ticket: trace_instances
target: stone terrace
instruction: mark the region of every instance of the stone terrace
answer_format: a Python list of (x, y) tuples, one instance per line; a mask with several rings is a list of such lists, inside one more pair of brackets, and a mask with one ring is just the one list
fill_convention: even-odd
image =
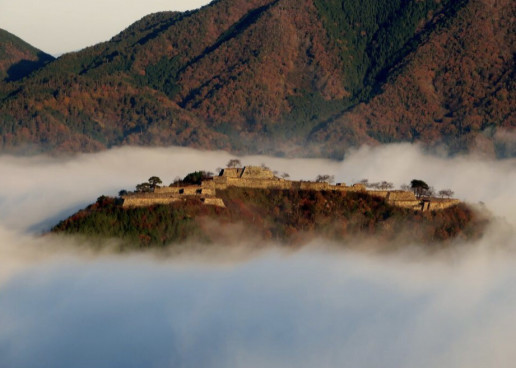
[(158, 204), (168, 204), (185, 200), (189, 198), (198, 198), (207, 205), (225, 207), (224, 201), (216, 196), (218, 190), (224, 190), (230, 187), (236, 187), (258, 189), (265, 189), (329, 191), (356, 192), (367, 192), (371, 195), (384, 198), (389, 204), (399, 207), (421, 211), (440, 210), (456, 205), (460, 201), (453, 199), (442, 199), (432, 198), (420, 199), (416, 198), (413, 192), (396, 190), (392, 191), (367, 191), (365, 185), (357, 184), (347, 187), (343, 182), (335, 185), (324, 182), (291, 181), (276, 177), (272, 171), (266, 168), (257, 166), (247, 166), (243, 168), (228, 168), (221, 170), (220, 174), (211, 180), (205, 180), (199, 185), (172, 186), (155, 188), (153, 192), (145, 193), (134, 193), (122, 196), (124, 207), (143, 207)]

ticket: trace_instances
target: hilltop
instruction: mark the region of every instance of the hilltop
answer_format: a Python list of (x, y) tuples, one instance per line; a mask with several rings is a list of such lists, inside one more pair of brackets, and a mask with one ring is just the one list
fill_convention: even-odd
[(36, 70), (41, 68), (55, 59), (53, 57), (34, 47), (12, 34), (0, 28), (0, 81), (16, 81), (21, 79)]
[(121, 191), (119, 198), (99, 197), (97, 202), (78, 212), (54, 227), (51, 232), (86, 236), (89, 240), (118, 238), (121, 249), (156, 247), (166, 247), (190, 241), (206, 244), (226, 244), (243, 237), (249, 240), (269, 240), (292, 245), (302, 245), (314, 237), (322, 237), (344, 244), (354, 237), (368, 237), (386, 246), (398, 246), (414, 242), (443, 245), (451, 239), (476, 237), (481, 234), (486, 222), (467, 206), (456, 200), (414, 195), (413, 191), (399, 190), (382, 190), (368, 191), (362, 183), (348, 186), (342, 183), (334, 185), (327, 182), (328, 176), (316, 182), (294, 181), (278, 177), (269, 169), (261, 167), (226, 168), (217, 176), (213, 177), (204, 172), (194, 172), (166, 187), (158, 186), (161, 181), (158, 177), (151, 177), (148, 183), (138, 184), (136, 192)]
[(514, 81), (515, 59), (515, 5), (513, 1), (453, 0), (392, 1), (372, 0), (218, 0), (194, 12), (166, 12), (149, 15), (106, 42), (78, 52), (64, 55), (22, 81), (0, 85), (0, 146), (4, 151), (35, 145), (35, 149), (66, 151), (91, 151), (124, 144), (159, 145), (180, 145), (208, 149), (223, 149), (241, 153), (264, 153), (280, 155), (341, 157), (347, 148), (364, 143), (421, 142), (430, 145), (447, 144), (453, 152), (474, 149), (502, 156), (514, 156), (513, 147), (504, 140), (503, 132), (516, 126)]

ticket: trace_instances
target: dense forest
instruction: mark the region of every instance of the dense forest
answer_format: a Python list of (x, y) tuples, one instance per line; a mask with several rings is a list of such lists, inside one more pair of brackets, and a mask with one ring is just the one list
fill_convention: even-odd
[[(503, 134), (516, 128), (515, 74), (515, 2), (508, 0), (489, 2), (478, 0), (363, 0), (218, 0), (196, 11), (155, 13), (145, 17), (106, 42), (38, 64), (27, 64), (33, 68), (0, 82), (0, 150), (25, 152), (32, 150), (89, 151), (125, 144), (154, 145), (179, 145), (246, 153), (263, 153), (279, 155), (342, 157), (347, 149), (364, 143), (421, 142), (431, 146), (445, 144), (454, 152), (477, 150), (499, 157), (516, 155), (516, 146)], [(0, 61), (7, 69), (16, 62), (0, 52)]]
[(419, 243), (428, 245), (429, 249), (438, 249), (447, 245), (451, 240), (476, 238), (482, 234), (487, 221), (463, 204), (440, 211), (421, 212), (391, 206), (382, 199), (358, 192), (345, 192), (230, 188), (222, 191), (217, 191), (217, 196), (224, 200), (227, 208), (205, 205), (199, 199), (191, 198), (184, 202), (135, 208), (125, 208), (120, 205), (120, 199), (102, 196), (93, 204), (62, 221), (52, 229), (53, 233), (82, 236), (101, 245), (105, 239), (118, 239), (119, 250), (142, 249), (152, 247), (171, 247), (187, 242), (199, 244), (231, 244), (234, 240), (241, 244), (243, 239), (250, 241), (260, 240), (274, 241), (287, 246), (299, 246), (307, 243), (315, 237), (328, 239), (344, 246), (356, 238), (369, 239), (387, 248)]

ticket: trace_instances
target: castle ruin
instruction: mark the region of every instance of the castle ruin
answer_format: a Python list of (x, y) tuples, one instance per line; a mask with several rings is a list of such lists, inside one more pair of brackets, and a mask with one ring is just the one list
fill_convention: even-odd
[(193, 198), (198, 198), (206, 205), (225, 207), (223, 200), (217, 197), (217, 190), (224, 190), (231, 187), (258, 189), (302, 190), (325, 191), (358, 192), (366, 192), (371, 195), (384, 198), (387, 203), (399, 207), (422, 211), (441, 210), (455, 205), (461, 202), (455, 199), (445, 199), (431, 198), (419, 199), (410, 191), (395, 190), (387, 191), (368, 191), (364, 185), (358, 184), (348, 186), (343, 183), (339, 183), (335, 185), (325, 182), (293, 181), (276, 177), (270, 169), (257, 166), (246, 166), (242, 168), (223, 168), (218, 176), (202, 181), (200, 185), (175, 185), (167, 187), (156, 187), (152, 192), (140, 193), (133, 193), (122, 196), (123, 202), (123, 207), (144, 207), (159, 204), (169, 204)]

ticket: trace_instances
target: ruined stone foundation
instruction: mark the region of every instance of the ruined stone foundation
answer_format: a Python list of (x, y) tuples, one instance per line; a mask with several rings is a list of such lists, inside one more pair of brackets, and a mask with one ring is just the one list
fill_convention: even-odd
[(123, 207), (144, 207), (159, 204), (168, 204), (192, 198), (199, 198), (206, 205), (225, 207), (223, 200), (217, 197), (217, 190), (224, 190), (230, 187), (234, 187), (258, 189), (301, 190), (355, 192), (366, 192), (371, 195), (380, 197), (393, 206), (421, 211), (442, 210), (457, 205), (460, 201), (453, 199), (446, 199), (430, 198), (420, 199), (416, 198), (413, 192), (397, 190), (391, 191), (367, 191), (365, 185), (357, 184), (348, 187), (343, 183), (333, 185), (326, 182), (319, 182), (291, 181), (276, 177), (273, 172), (266, 168), (253, 166), (247, 166), (243, 168), (228, 168), (221, 170), (220, 174), (212, 179), (203, 181), (200, 185), (183, 185), (155, 188), (153, 192), (147, 193), (135, 193), (123, 196)]

